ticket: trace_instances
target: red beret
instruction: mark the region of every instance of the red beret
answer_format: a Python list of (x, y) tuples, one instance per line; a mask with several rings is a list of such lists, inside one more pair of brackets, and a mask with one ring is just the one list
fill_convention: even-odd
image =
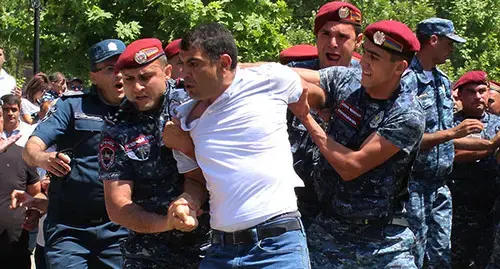
[(364, 36), (376, 45), (390, 52), (397, 52), (405, 54), (418, 52), (420, 49), (420, 44), (416, 36), (409, 27), (399, 21), (391, 20), (383, 20), (371, 24), (364, 30)]
[(490, 89), (496, 91), (500, 93), (500, 83), (495, 81), (490, 81)]
[(333, 1), (321, 6), (315, 18), (314, 27), (314, 34), (316, 35), (323, 25), (330, 21), (336, 21), (361, 26), (362, 20), (362, 14), (360, 10), (355, 6), (349, 3), (338, 1)]
[(310, 60), (314, 59), (318, 57), (317, 49), (315, 46), (311, 45), (303, 44), (299, 44), (301, 45), (296, 45), (286, 49), (282, 51), (279, 55), (280, 63), (285, 64), (286, 64), (293, 61), (299, 61)]
[(144, 39), (137, 40), (128, 45), (125, 50), (120, 56), (116, 62), (114, 72), (117, 73), (122, 69), (135, 68), (143, 66), (148, 64), (152, 62), (161, 56), (165, 54), (163, 50), (161, 41), (155, 38), (148, 38)]
[(164, 51), (169, 59), (170, 58), (171, 58), (178, 54), (180, 50), (180, 44), (182, 40), (183, 39), (177, 39), (172, 41), (165, 47)]
[(475, 84), (483, 84), (488, 85), (487, 74), (486, 72), (480, 70), (476, 70), (474, 71), (470, 71), (461, 76), (455, 83), (452, 89), (456, 89), (464, 85), (472, 83)]

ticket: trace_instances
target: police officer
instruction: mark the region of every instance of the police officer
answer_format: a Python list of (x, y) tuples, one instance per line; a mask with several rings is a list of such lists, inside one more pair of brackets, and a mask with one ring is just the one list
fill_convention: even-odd
[[(330, 191), (321, 214), (316, 219), (307, 232), (313, 268), (416, 268), (410, 251), (414, 245), (414, 237), (403, 214), (407, 196), (407, 181), (423, 134), (424, 124), (423, 112), (413, 93), (401, 91), (400, 78), (420, 45), (412, 31), (405, 25), (396, 21), (379, 21), (368, 26), (365, 30), (364, 54), (360, 62), (362, 70), (357, 68), (333, 67), (302, 77), (308, 81), (318, 82), (327, 93), (325, 106), (334, 108), (326, 133), (312, 118), (307, 104), (300, 108), (292, 106), (292, 110), (299, 117), (323, 155), (320, 159), (317, 176), (322, 188)], [(315, 107), (323, 105), (321, 96), (326, 94), (321, 89), (312, 92), (320, 97), (308, 100), (320, 100), (310, 106)]]
[[(182, 204), (188, 212), (194, 213), (193, 224), (196, 220), (196, 212), (201, 208), (203, 201), (193, 199), (197, 197), (207, 197), (203, 176), (196, 162), (179, 153), (175, 154), (163, 144), (162, 133), (165, 122), (171, 120), (177, 106), (189, 98), (183, 89), (175, 89), (175, 81), (170, 79), (171, 65), (167, 64), (167, 59), (158, 39), (149, 38), (135, 41), (128, 46), (120, 57), (115, 67), (115, 72), (123, 72), (126, 101), (122, 104), (116, 117), (106, 123), (99, 149), (100, 179), (104, 181), (104, 185), (107, 209), (112, 220), (130, 229), (129, 237), (122, 249), (124, 256), (124, 268), (198, 268), (200, 260), (200, 246), (208, 240), (207, 234), (209, 230), (208, 213), (199, 217), (200, 225), (195, 231), (188, 233), (173, 231), (172, 220), (168, 205)], [(177, 168), (174, 157), (187, 159), (187, 165)], [(195, 204), (192, 208), (185, 206), (187, 201)], [(190, 228), (180, 227), (181, 230), (190, 231)]]
[(489, 89), (486, 72), (481, 71), (470, 71), (465, 74), (455, 83), (454, 88), (458, 88), (458, 99), (462, 102), (463, 109), (454, 116), (455, 126), (469, 118), (478, 119), (483, 123), (484, 127), (481, 133), (468, 135), (481, 140), (488, 140), (497, 145), (487, 150), (461, 150), (458, 145), (455, 149), (455, 155), (453, 169), (451, 176), (452, 182), (448, 183), (453, 199), (453, 218), (451, 243), (452, 247), (452, 268), (464, 268), (468, 267), (483, 268), (487, 265), (491, 254), (495, 232), (495, 227), (492, 212), (495, 201), (499, 193), (495, 182), (499, 174), (497, 159), (499, 140), (496, 135), (500, 128), (500, 117), (490, 113), (486, 112), (487, 102), (489, 95)]
[[(28, 164), (40, 167), (50, 172), (53, 176), (49, 190), (49, 202), (47, 216), (44, 224), (46, 244), (45, 246), (48, 268), (120, 268), (122, 261), (119, 244), (127, 234), (127, 230), (110, 221), (106, 212), (102, 183), (98, 179), (98, 146), (105, 117), (112, 116), (117, 112), (119, 104), (124, 96), (120, 77), (114, 75), (113, 71), (116, 60), (126, 47), (121, 40), (108, 39), (95, 44), (90, 50), (91, 68), (90, 77), (93, 84), (89, 92), (73, 92), (73, 95), (63, 95), (50, 112), (44, 121), (40, 123), (27, 143), (23, 155)], [(57, 152), (44, 152), (51, 145), (56, 145)]]
[(361, 32), (362, 18), (362, 13), (355, 5), (340, 1), (332, 1), (321, 6), (315, 18), (314, 25), (314, 34), (316, 37), (316, 45), (318, 54), (317, 58), (312, 60), (292, 62), (288, 64), (290, 66), (318, 70), (322, 68), (326, 68), (332, 66), (359, 66), (359, 61), (352, 59), (354, 51), (361, 46), (362, 36)]
[(451, 253), (450, 242), (452, 211), (450, 191), (444, 183), (449, 177), (452, 168), (453, 158), (453, 139), (463, 137), (473, 132), (482, 129), (482, 125), (479, 120), (467, 119), (453, 129), (453, 102), (451, 94), (449, 78), (435, 66), (443, 63), (452, 55), (454, 43), (462, 43), (466, 41), (455, 34), (452, 21), (439, 18), (431, 18), (421, 21), (417, 26), (416, 33), (422, 47), (403, 76), (402, 80), (406, 90), (416, 92), (425, 112), (426, 120), (426, 125), (420, 152), (415, 163), (409, 185), (410, 199), (407, 208), (410, 226), (417, 239), (417, 247), (415, 251), (416, 265), (422, 269), (425, 253), (430, 268), (449, 268), (451, 264), (450, 257)]
[(496, 115), (500, 115), (500, 82), (490, 81), (490, 95), (488, 101), (488, 112), (489, 112)]
[(181, 71), (182, 62), (181, 62), (179, 57), (180, 45), (182, 39), (176, 39), (167, 44), (167, 45), (164, 50), (166, 57), (167, 55), (168, 62), (172, 67), (171, 78), (173, 79), (177, 79), (180, 77)]
[[(322, 6), (319, 10), (315, 18), (314, 29), (314, 33), (316, 37), (317, 53), (318, 57), (311, 60), (290, 62), (286, 65), (292, 67), (305, 68), (315, 70), (332, 66), (351, 66), (359, 68), (359, 61), (352, 59), (353, 52), (361, 46), (362, 36), (361, 30), (362, 18), (361, 11), (355, 6), (349, 3), (338, 1), (333, 1)], [(305, 187), (296, 189), (298, 200), (299, 211), (301, 212), (304, 225), (306, 229), (319, 212), (320, 202), (326, 194), (324, 189), (320, 188), (314, 179), (313, 172), (314, 168), (317, 164), (320, 155), (319, 151), (304, 127), (296, 117), (289, 113), (288, 118), (288, 130), (294, 161), (294, 167), (296, 172), (304, 181)], [(313, 111), (313, 115), (318, 122), (325, 126), (331, 114), (331, 109), (325, 109), (323, 110)], [(303, 46), (302, 53), (305, 53), (307, 48)]]

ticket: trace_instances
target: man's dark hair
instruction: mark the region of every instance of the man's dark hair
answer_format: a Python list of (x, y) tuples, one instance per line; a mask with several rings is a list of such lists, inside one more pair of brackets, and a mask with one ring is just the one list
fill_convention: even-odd
[(420, 42), (421, 46), (423, 46), (427, 43), (430, 38), (430, 37), (431, 36), (420, 33), (417, 33), (416, 35), (419, 42)]
[(3, 105), (17, 105), (19, 109), (21, 104), (21, 99), (19, 96), (12, 94), (8, 94), (3, 96), (2, 97)]
[(412, 61), (415, 54), (416, 53), (392, 53), (391, 51), (391, 57), (390, 59), (392, 62), (401, 61), (405, 60), (408, 64), (409, 66)]
[(232, 60), (231, 69), (235, 69), (237, 65), (237, 59), (238, 53), (234, 38), (229, 30), (220, 24), (218, 23), (210, 23), (197, 26), (194, 28), (183, 37), (180, 46), (181, 50), (187, 51), (192, 47), (200, 49), (208, 55), (212, 62), (216, 61), (224, 54), (228, 54)]

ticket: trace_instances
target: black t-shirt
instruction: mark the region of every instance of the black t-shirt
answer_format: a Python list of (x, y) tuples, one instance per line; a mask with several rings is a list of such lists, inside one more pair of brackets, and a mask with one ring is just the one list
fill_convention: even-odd
[(35, 168), (28, 165), (22, 158), (22, 154), (23, 148), (14, 144), (4, 153), (0, 153), (0, 249), (14, 241), (17, 241), (22, 231), (22, 224), (24, 220), (24, 210), (20, 209), (15, 210), (11, 210), (9, 206), (11, 201), (10, 196), (13, 189), (26, 190), (28, 185), (34, 184), (38, 182), (39, 178)]

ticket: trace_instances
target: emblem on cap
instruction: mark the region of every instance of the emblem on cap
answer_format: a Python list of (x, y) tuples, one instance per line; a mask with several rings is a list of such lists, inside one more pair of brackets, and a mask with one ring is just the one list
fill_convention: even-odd
[(347, 7), (343, 7), (339, 9), (338, 14), (339, 12), (339, 16), (342, 20), (343, 19), (347, 18), (350, 14), (350, 9)]
[(159, 52), (158, 48), (154, 47), (150, 48), (143, 49), (136, 53), (134, 57), (135, 62), (141, 65), (147, 62), (149, 58)]
[(373, 36), (373, 40), (375, 44), (380, 46), (381, 45), (385, 42), (386, 38), (384, 33), (380, 31), (376, 31), (378, 32), (375, 32)]
[(110, 42), (108, 45), (108, 50), (111, 51), (116, 51), (118, 50), (117, 46), (114, 42)]
[(140, 51), (136, 53), (134, 57), (135, 62), (139, 64), (143, 64), (147, 61), (147, 57), (148, 57), (146, 53), (144, 51)]

